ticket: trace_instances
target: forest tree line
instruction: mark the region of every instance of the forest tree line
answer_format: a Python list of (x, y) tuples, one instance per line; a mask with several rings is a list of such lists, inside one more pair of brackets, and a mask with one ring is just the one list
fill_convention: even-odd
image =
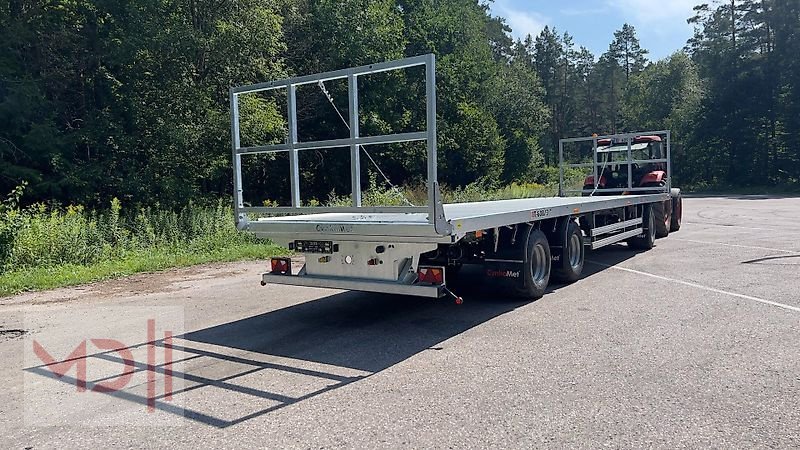
[[(113, 197), (137, 204), (183, 205), (192, 199), (231, 196), (229, 87), (430, 53), (437, 54), (440, 181), (453, 187), (478, 182), (488, 186), (552, 180), (559, 138), (627, 131), (672, 129), (676, 183), (697, 186), (772, 186), (800, 182), (800, 3), (796, 0), (725, 0), (697, 6), (689, 19), (696, 31), (685, 47), (663, 60), (651, 61), (631, 25), (620, 24), (606, 52), (597, 56), (575, 42), (568, 32), (547, 27), (537, 35), (514, 41), (504, 19), (492, 15), (488, 5), (470, 0), (0, 0), (0, 192), (8, 192), (27, 181), (26, 202), (53, 200), (63, 203), (103, 204)], [(360, 126), (365, 135), (415, 130), (423, 125), (421, 76), (412, 70), (364, 79)], [(338, 113), (347, 114), (346, 84), (329, 83), (323, 91), (314, 86), (298, 93), (301, 139), (328, 139), (348, 135)], [(345, 195), (349, 187), (347, 153), (328, 151), (302, 154), (303, 188), (312, 198), (324, 198), (333, 191)], [(258, 95), (243, 102), (243, 139), (262, 144), (284, 141), (286, 125), (280, 98)], [(424, 153), (410, 144), (374, 148), (372, 155), (393, 183), (419, 183), (424, 173)], [(279, 158), (262, 156), (251, 159), (244, 178), (261, 198), (286, 199), (285, 168)]]

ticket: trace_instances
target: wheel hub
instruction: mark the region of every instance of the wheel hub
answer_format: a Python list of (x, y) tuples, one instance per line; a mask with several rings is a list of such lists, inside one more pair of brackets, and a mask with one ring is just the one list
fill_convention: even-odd
[(546, 282), (547, 269), (547, 254), (543, 245), (537, 244), (534, 248), (533, 255), (534, 263), (532, 277), (533, 281), (537, 284), (540, 284)]
[(570, 239), (569, 244), (569, 262), (572, 268), (576, 269), (580, 266), (581, 258), (581, 252), (582, 240), (580, 234), (573, 234)]

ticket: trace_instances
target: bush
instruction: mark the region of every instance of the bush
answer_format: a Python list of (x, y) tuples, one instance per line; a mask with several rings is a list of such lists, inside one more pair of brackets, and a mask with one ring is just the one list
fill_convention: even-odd
[(0, 204), (0, 272), (2, 272), (9, 263), (13, 250), (14, 243), (19, 229), (21, 216), (18, 205), (27, 183), (24, 182), (14, 189)]
[(103, 261), (121, 259), (131, 254), (159, 250), (168, 250), (175, 253), (186, 252), (195, 253), (210, 252), (257, 241), (251, 234), (238, 232), (233, 222), (232, 208), (224, 200), (208, 206), (190, 204), (176, 211), (147, 207), (126, 212), (118, 199), (112, 199), (109, 210), (100, 212), (87, 210), (81, 206), (60, 207), (36, 204), (21, 210), (15, 205), (20, 193), (3, 203), (2, 218), (0, 225), (0, 257), (2, 271), (8, 271), (73, 264), (87, 266)]

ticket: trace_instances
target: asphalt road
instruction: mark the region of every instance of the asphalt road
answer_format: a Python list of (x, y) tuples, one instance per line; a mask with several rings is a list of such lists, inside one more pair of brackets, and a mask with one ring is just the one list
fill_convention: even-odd
[[(500, 298), (475, 286), (464, 289), (465, 303), (291, 287), (258, 286), (263, 263), (213, 265), (93, 285), (0, 299), (0, 446), (5, 448), (113, 446), (124, 447), (493, 447), (800, 447), (800, 240), (796, 238), (800, 215), (800, 198), (720, 197), (685, 199), (684, 229), (659, 242), (650, 252), (636, 253), (622, 245), (588, 254), (587, 274), (575, 284), (555, 287), (542, 300), (526, 303)], [(85, 341), (89, 358), (73, 357), (87, 363), (87, 392), (76, 392), (79, 364), (61, 367), (63, 378), (53, 375), (42, 350), (60, 362)], [(147, 321), (155, 318), (154, 379), (147, 379)], [(131, 373), (123, 389), (113, 393), (89, 392), (114, 381), (120, 373)], [(114, 339), (134, 349), (128, 357), (113, 349), (116, 344), (101, 339)], [(172, 352), (172, 378), (163, 364), (168, 347)], [(163, 331), (175, 334), (170, 346)]]

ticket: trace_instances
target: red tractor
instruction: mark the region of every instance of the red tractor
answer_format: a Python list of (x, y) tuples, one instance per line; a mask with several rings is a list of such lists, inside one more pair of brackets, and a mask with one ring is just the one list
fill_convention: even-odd
[(670, 232), (680, 230), (682, 215), (682, 200), (680, 190), (670, 186), (669, 132), (662, 132), (623, 134), (600, 138), (595, 137), (570, 140), (564, 141), (592, 141), (594, 150), (594, 162), (582, 166), (595, 166), (594, 173), (599, 174), (599, 180), (595, 181), (595, 176), (591, 175), (586, 177), (582, 191), (583, 196), (608, 195), (629, 195), (663, 193), (668, 192), (671, 199), (656, 204), (653, 208), (656, 224), (656, 237), (666, 237)]

